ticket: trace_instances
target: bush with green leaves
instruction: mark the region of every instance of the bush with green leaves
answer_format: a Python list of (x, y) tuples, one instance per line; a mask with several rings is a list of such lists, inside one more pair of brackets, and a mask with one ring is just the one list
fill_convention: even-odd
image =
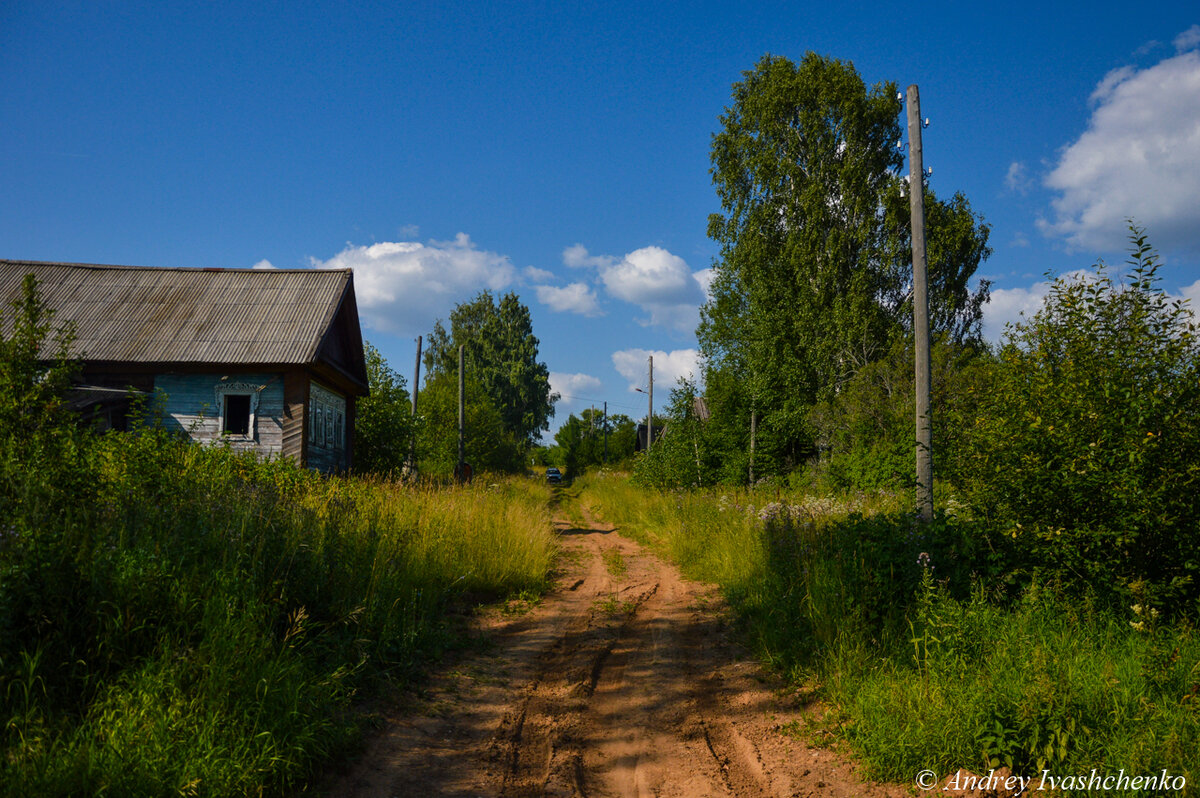
[(717, 455), (709, 442), (705, 422), (697, 416), (695, 400), (698, 394), (695, 383), (682, 378), (679, 383), (671, 392), (665, 420), (656, 417), (654, 443), (635, 462), (632, 476), (635, 484), (666, 489), (685, 487), (699, 487), (713, 484), (718, 471), (716, 461)]
[(370, 394), (358, 400), (356, 408), (354, 465), (357, 472), (382, 474), (399, 473), (407, 460), (414, 430), (410, 396), (405, 387), (405, 379), (391, 368), (378, 350), (368, 342), (363, 344), (369, 382)]
[[(915, 405), (914, 356), (911, 338), (898, 337), (885, 357), (863, 366), (834, 397), (815, 406), (809, 419), (822, 453), (817, 463), (818, 479), (836, 490), (856, 489), (869, 490), (911, 487), (915, 482)], [(960, 428), (947, 421), (947, 408), (959, 410), (976, 371), (988, 362), (987, 349), (974, 343), (960, 344), (943, 338), (932, 346), (932, 395), (935, 466), (959, 446)]]
[(1032, 318), (1009, 327), (995, 367), (975, 388), (974, 404), (954, 421), (964, 429), (964, 443), (953, 460), (952, 477), (977, 513), (1015, 540), (1026, 565), (1082, 590), (1118, 591), (1111, 596), (1125, 601), (1134, 585), (1159, 606), (1188, 607), (1200, 594), (1200, 338), (1186, 303), (1172, 299), (1160, 285), (1160, 261), (1141, 229), (1132, 226), (1129, 273), (1120, 281), (1102, 263), (1095, 278), (1063, 277), (1054, 281), (1043, 308)]

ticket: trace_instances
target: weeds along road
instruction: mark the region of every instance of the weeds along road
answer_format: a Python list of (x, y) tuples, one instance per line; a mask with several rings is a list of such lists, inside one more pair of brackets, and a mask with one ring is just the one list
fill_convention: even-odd
[(809, 716), (801, 702), (781, 696), (750, 659), (730, 641), (725, 612), (715, 588), (683, 580), (677, 571), (613, 529), (587, 520), (580, 526), (556, 522), (564, 550), (555, 587), (541, 603), (521, 615), (496, 611), (478, 619), (479, 628), (494, 644), (485, 653), (466, 655), (392, 713), (363, 755), (331, 790), (336, 798), (391, 796), (629, 796), (902, 796), (904, 787), (865, 784), (847, 763), (828, 750), (812, 747), (787, 731), (802, 728)]

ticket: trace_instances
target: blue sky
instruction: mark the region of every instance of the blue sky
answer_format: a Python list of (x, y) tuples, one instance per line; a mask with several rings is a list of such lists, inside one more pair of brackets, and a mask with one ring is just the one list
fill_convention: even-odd
[(986, 325), (992, 338), (1020, 311), (1038, 307), (1047, 269), (1063, 273), (1124, 260), (1125, 217), (1138, 218), (1166, 258), (1165, 286), (1200, 302), (1200, 12), (1195, 3), (929, 3), (920, 5), (812, 3), (414, 3), (28, 2), (0, 2), (0, 257), (153, 266), (251, 267), (352, 266), (366, 334), (396, 369), (410, 378), (416, 337), (483, 288), (518, 292), (530, 309), (560, 402), (555, 425), (593, 402), (635, 416), (644, 414), (645, 361), (652, 351), (660, 394), (696, 361), (694, 323), (717, 248), (706, 236), (707, 216), (719, 210), (709, 171), (709, 145), (734, 83), (767, 52), (799, 59), (807, 50), (853, 62), (867, 83), (919, 84), (932, 186), (943, 197), (962, 190), (992, 228), (993, 257), (979, 271), (995, 283)]

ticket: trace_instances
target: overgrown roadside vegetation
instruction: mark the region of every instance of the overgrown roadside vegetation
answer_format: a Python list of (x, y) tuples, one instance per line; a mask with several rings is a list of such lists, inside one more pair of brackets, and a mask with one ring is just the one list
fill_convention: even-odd
[(1006, 595), (997, 586), (1016, 547), (974, 525), (943, 516), (921, 527), (907, 513), (897, 512), (898, 498), (884, 493), (848, 499), (769, 490), (649, 491), (613, 474), (582, 479), (582, 500), (606, 520), (675, 561), (689, 577), (721, 584), (754, 650), (793, 685), (813, 689), (835, 709), (826, 722), (862, 756), (874, 776), (907, 783), (924, 767), (946, 775), (963, 766), (982, 772), (1006, 765), (1023, 774), (1088, 772), (1092, 768), (1143, 774), (1169, 773), (1186, 777), (1192, 795), (1200, 737), (1200, 642), (1192, 624), (1161, 625), (1157, 610), (1147, 603), (1116, 614), (1093, 600), (1078, 600), (1053, 585), (1034, 582)]
[(478, 480), (473, 487), (407, 487), (380, 480), (322, 477), (285, 461), (267, 462), (223, 448), (192, 445), (148, 424), (134, 432), (97, 435), (79, 427), (67, 411), (64, 392), (74, 365), (65, 357), (71, 331), (52, 338), (53, 321), (29, 281), (0, 355), (0, 795), (293, 795), (324, 765), (353, 746), (365, 718), (353, 710), (356, 698), (388, 682), (402, 682), (456, 642), (448, 611), (480, 600), (543, 591), (555, 552), (546, 486), (528, 479)]
[(0, 553), (0, 687), (4, 751), (0, 791), (16, 795), (112, 794), (117, 795), (294, 793), (322, 763), (354, 743), (361, 719), (350, 711), (357, 693), (385, 679), (402, 680), (454, 641), (444, 613), (453, 605), (543, 589), (554, 551), (544, 487), (518, 479), (472, 487), (415, 489), (382, 482), (321, 478), (282, 462), (268, 463), (143, 432), (84, 442), (33, 462), (8, 448), (0, 465), (6, 491), (5, 536)]
[[(924, 767), (942, 773), (1007, 766), (1024, 775), (1102, 772), (1181, 777), (1195, 795), (1200, 746), (1200, 504), (1200, 340), (1191, 310), (1160, 287), (1159, 259), (1141, 229), (1131, 224), (1131, 256), (1121, 277), (1100, 263), (1094, 276), (1055, 279), (1040, 312), (1010, 327), (1000, 348), (981, 350), (954, 369), (935, 412), (941, 514), (921, 526), (897, 499), (890, 507), (867, 489), (883, 484), (907, 497), (913, 458), (911, 376), (903, 356), (862, 369), (812, 420), (840, 431), (809, 464), (752, 489), (714, 486), (713, 430), (689, 412), (691, 385), (675, 391), (667, 434), (632, 472), (645, 491), (614, 480), (589, 481), (584, 493), (605, 518), (644, 536), (694, 577), (721, 583), (761, 656), (794, 682), (817, 685), (836, 710), (835, 729), (860, 752), (877, 776), (906, 781)], [(850, 499), (815, 499), (831, 490)]]

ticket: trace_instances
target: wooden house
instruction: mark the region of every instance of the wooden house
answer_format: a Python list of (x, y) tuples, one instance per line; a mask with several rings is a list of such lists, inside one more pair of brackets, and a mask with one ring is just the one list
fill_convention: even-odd
[(368, 381), (351, 270), (153, 268), (0, 260), (0, 300), (8, 317), (25, 275), (33, 273), (46, 304), (55, 311), (54, 326), (71, 321), (76, 337), (72, 354), (83, 360), (76, 404), (98, 423), (122, 427), (132, 393), (154, 396), (164, 424), (202, 442), (224, 441), (234, 448), (293, 458), (303, 465), (327, 472), (347, 470), (353, 463), (355, 399), (368, 393)]

